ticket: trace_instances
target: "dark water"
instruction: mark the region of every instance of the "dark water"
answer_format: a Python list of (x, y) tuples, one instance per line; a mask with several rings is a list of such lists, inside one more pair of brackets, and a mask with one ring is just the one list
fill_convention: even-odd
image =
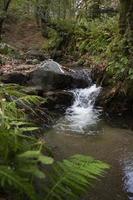
[[(58, 130), (54, 128), (48, 132), (46, 138), (45, 138), (53, 149), (55, 153), (55, 157), (58, 159), (66, 158), (74, 154), (83, 154), (92, 156), (97, 159), (99, 159), (108, 163), (111, 165), (111, 168), (100, 181), (96, 182), (95, 187), (90, 189), (88, 193), (89, 195), (84, 199), (89, 200), (133, 200), (133, 131), (118, 128), (114, 128), (110, 126), (103, 122), (99, 126), (98, 131), (94, 132), (94, 134), (86, 135), (81, 135), (77, 133), (73, 133), (68, 130)], [(89, 129), (88, 132), (89, 134)]]

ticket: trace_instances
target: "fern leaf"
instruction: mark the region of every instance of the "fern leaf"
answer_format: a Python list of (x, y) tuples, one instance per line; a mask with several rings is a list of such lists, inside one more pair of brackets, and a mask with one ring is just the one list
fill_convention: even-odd
[(54, 162), (53, 158), (46, 156), (45, 156), (39, 151), (29, 151), (25, 152), (19, 155), (18, 158), (29, 159), (34, 159), (35, 160), (36, 158), (37, 162), (41, 162), (41, 163), (46, 165), (53, 164), (53, 160)]
[(44, 171), (43, 173), (38, 167), (34, 166), (32, 165), (34, 164), (29, 163), (31, 164), (27, 163), (27, 166), (23, 165), (22, 166), (22, 167), (18, 170), (24, 174), (28, 175), (27, 176), (31, 175), (36, 177), (40, 179), (44, 179), (45, 177)]
[(10, 167), (6, 166), (0, 166), (0, 184), (3, 188), (7, 183), (10, 186), (12, 186), (17, 189), (24, 192), (28, 196), (29, 196), (31, 200), (36, 200), (37, 198), (37, 196), (33, 187), (30, 183), (27, 182), (27, 180), (17, 175)]
[(63, 200), (67, 199), (72, 200), (76, 200), (80, 198), (78, 197), (87, 191), (88, 187), (92, 185), (93, 181), (99, 177), (103, 176), (105, 169), (106, 171), (109, 167), (108, 165), (100, 161), (94, 159), (90, 157), (81, 155), (76, 155), (69, 158), (71, 159), (68, 160), (63, 160), (62, 162), (58, 162), (54, 165), (53, 166), (53, 174), (50, 174), (49, 177), (50, 180), (48, 185), (46, 188), (46, 195), (47, 193), (45, 200), (59, 200), (63, 199)]
[(39, 154), (39, 158), (38, 161), (39, 161), (43, 164), (48, 165), (53, 164), (54, 161), (53, 158), (46, 156), (45, 156), (41, 154), (40, 156)]

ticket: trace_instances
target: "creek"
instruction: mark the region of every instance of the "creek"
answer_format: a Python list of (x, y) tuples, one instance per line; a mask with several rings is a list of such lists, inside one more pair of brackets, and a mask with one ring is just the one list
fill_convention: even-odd
[(74, 154), (83, 154), (92, 156), (97, 159), (104, 161), (110, 164), (111, 168), (105, 175), (101, 181), (97, 181), (95, 186), (89, 190), (89, 195), (84, 199), (89, 200), (133, 200), (133, 132), (130, 130), (111, 126), (104, 121), (101, 116), (101, 108), (95, 108), (95, 101), (101, 90), (101, 88), (96, 86), (92, 84), (91, 86), (84, 89), (76, 89), (72, 90), (74, 97), (74, 101), (71, 107), (67, 108), (65, 115), (61, 117), (53, 127), (53, 128), (48, 131), (45, 137), (45, 139), (50, 145), (54, 152), (56, 159), (60, 159), (65, 158)]

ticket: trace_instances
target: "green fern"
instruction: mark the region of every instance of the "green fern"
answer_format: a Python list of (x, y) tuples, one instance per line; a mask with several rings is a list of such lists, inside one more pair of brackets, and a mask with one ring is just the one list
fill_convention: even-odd
[(45, 190), (47, 194), (45, 200), (63, 200), (67, 199), (71, 200), (75, 200), (79, 199), (79, 197), (87, 191), (88, 187), (92, 185), (93, 180), (97, 180), (97, 177), (103, 176), (104, 171), (109, 168), (109, 166), (101, 161), (95, 160), (93, 158), (86, 156), (80, 155), (71, 156), (69, 160), (63, 160), (62, 162), (58, 162), (54, 165), (53, 166), (53, 171), (52, 176), (50, 172), (49, 177), (49, 182), (48, 186), (45, 186)]
[(5, 166), (0, 166), (0, 185), (3, 187), (7, 187), (7, 186), (12, 188), (12, 187), (18, 190), (19, 191), (20, 191), (27, 194), (31, 200), (37, 200), (37, 195), (33, 186), (29, 183), (28, 184), (28, 180), (25, 178), (20, 177), (16, 172), (11, 169), (11, 168), (4, 165)]
[(0, 148), (0, 187), (6, 192), (7, 185), (9, 191), (15, 190), (15, 193), (21, 193), (19, 199), (23, 199), (24, 195), (26, 195), (32, 200), (40, 199), (37, 196), (35, 187), (34, 182), (35, 178), (44, 179), (45, 175), (43, 171), (39, 168), (39, 163), (46, 164), (52, 164), (53, 159), (42, 154), (42, 150), (44, 147), (44, 142), (32, 136), (28, 135), (28, 132), (34, 131), (38, 129), (38, 127), (36, 127), (31, 123), (27, 122), (24, 108), (25, 104), (29, 108), (33, 105), (40, 103), (42, 99), (39, 97), (26, 95), (21, 91), (21, 87), (14, 85), (0, 85), (0, 100), (1, 98), (0, 107), (0, 139), (1, 143)]

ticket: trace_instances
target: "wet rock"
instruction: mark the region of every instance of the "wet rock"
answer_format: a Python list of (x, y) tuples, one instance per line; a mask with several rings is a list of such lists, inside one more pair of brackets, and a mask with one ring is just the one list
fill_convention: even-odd
[(29, 77), (28, 76), (21, 73), (14, 72), (14, 73), (5, 74), (0, 77), (1, 82), (6, 83), (11, 83), (23, 85), (27, 84), (27, 83), (29, 79)]
[[(34, 88), (37, 88), (37, 90), (45, 91), (54, 90), (62, 90), (80, 88), (84, 88), (89, 86), (91, 82), (91, 80), (89, 77), (89, 71), (84, 69), (80, 70), (75, 70), (75, 71), (71, 69), (68, 70), (67, 68), (63, 67), (56, 62), (52, 60), (48, 60), (39, 65), (30, 65), (30, 67), (28, 70), (28, 65), (17, 67), (13, 68), (15, 69), (10, 70), (10, 68), (4, 72), (3, 70), (3, 75), (1, 75), (1, 81), (5, 83), (13, 83), (23, 85), (27, 85)], [(25, 67), (25, 66), (26, 66), (26, 70)]]
[(78, 69), (72, 72), (70, 72), (70, 73), (74, 80), (73, 83), (73, 87), (76, 88), (84, 88), (90, 86), (92, 82), (90, 72), (88, 69)]
[(30, 74), (30, 85), (35, 86), (43, 90), (51, 90), (64, 89), (83, 88), (87, 87), (90, 83), (90, 81), (88, 77), (87, 71), (82, 70), (80, 71), (69, 71), (64, 69), (57, 63), (52, 60), (47, 60), (40, 65), (37, 70), (36, 70), (31, 73)]
[(71, 106), (74, 99), (73, 94), (72, 92), (66, 91), (48, 91), (50, 92), (43, 93), (43, 97), (45, 98), (45, 96), (47, 100), (44, 104), (46, 108), (47, 107), (50, 110), (54, 110), (63, 111), (63, 112), (65, 111), (67, 107)]
[(44, 62), (40, 65), (40, 68), (46, 70), (44, 71), (49, 71), (60, 74), (64, 74), (65, 73), (63, 69), (62, 70), (62, 66), (58, 63), (50, 59)]
[(45, 108), (48, 108), (49, 110), (54, 109), (60, 110), (61, 108), (61, 110), (66, 108), (72, 105), (72, 103), (74, 99), (73, 93), (70, 91), (64, 90), (48, 91), (46, 92), (38, 88), (34, 87), (27, 87), (23, 89), (24, 93), (28, 94), (29, 95), (37, 95), (42, 97), (46, 99), (46, 102), (43, 104), (45, 104)]
[(64, 89), (68, 89), (70, 88), (69, 86), (72, 80), (73, 79), (69, 76), (61, 74), (55, 73), (50, 71), (46, 71), (42, 69), (38, 69), (40, 70), (37, 70), (31, 73), (30, 76), (31, 81), (29, 83), (30, 85), (35, 86), (45, 91), (48, 90)]
[(122, 115), (128, 114), (133, 112), (133, 108), (132, 107), (133, 103), (133, 99), (130, 99), (129, 96), (125, 95), (120, 89), (120, 88), (115, 86), (115, 88), (110, 86), (111, 87), (106, 87), (102, 89), (102, 91), (98, 97), (96, 101), (96, 105), (101, 107), (103, 111), (109, 114), (110, 115), (116, 115), (120, 117)]

